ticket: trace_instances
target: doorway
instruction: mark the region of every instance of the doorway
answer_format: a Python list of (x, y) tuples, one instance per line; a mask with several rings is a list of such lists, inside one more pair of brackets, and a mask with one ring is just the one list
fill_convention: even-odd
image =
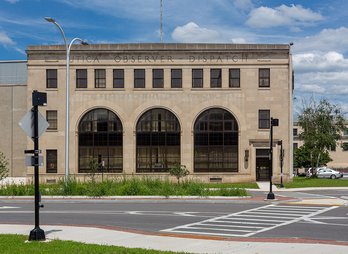
[(268, 181), (269, 179), (270, 174), (269, 173), (269, 149), (256, 149), (256, 181)]

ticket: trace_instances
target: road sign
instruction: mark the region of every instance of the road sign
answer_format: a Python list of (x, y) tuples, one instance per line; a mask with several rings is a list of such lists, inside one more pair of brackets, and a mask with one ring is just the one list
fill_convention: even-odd
[[(21, 120), (20, 119), (19, 125), (27, 135), (29, 137), (33, 139), (34, 135), (34, 115), (32, 111), (33, 110), (31, 110), (27, 112)], [(45, 132), (49, 125), (49, 124), (39, 111), (38, 114), (38, 135), (39, 137)]]
[[(27, 155), (25, 158), (26, 167), (27, 166), (35, 166), (35, 157), (31, 155)], [(39, 162), (38, 166), (43, 166), (43, 156), (39, 155)]]

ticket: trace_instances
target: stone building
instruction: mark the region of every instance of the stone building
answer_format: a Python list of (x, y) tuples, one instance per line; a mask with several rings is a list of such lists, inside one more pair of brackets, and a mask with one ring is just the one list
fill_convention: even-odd
[(27, 145), (26, 136), (19, 126), (18, 123), (27, 110), (26, 94), (27, 94), (27, 61), (0, 61), (0, 129), (3, 134), (0, 143), (0, 150), (6, 157), (9, 163), (9, 177), (25, 177), (27, 172), (24, 161), (24, 151)]
[[(348, 169), (348, 131), (346, 130), (342, 133), (341, 134), (341, 138), (337, 141), (336, 146), (330, 148), (329, 155), (332, 160), (332, 161), (328, 162), (327, 166), (334, 169), (340, 170), (344, 169), (345, 173)], [(293, 149), (294, 151), (298, 148), (302, 146), (304, 142), (299, 137), (299, 136), (302, 131), (301, 127), (299, 126), (297, 122), (294, 122), (293, 131)], [(304, 170), (303, 168), (302, 171)]]
[[(145, 176), (167, 176), (168, 169), (179, 163), (188, 167), (191, 177), (204, 181), (243, 182), (268, 179), (268, 156), (271, 117), (279, 119), (279, 126), (273, 128), (273, 173), (275, 182), (280, 179), (280, 140), (285, 152), (283, 168), (285, 181), (290, 179), (292, 172), (292, 100), (293, 83), (290, 45), (266, 44), (150, 44), (73, 45), (70, 58), (70, 146), (69, 174), (82, 179), (90, 172), (90, 163), (93, 159), (98, 162), (100, 172), (109, 177), (128, 175)], [(64, 45), (52, 46), (31, 46), (27, 48), (28, 61), (27, 104), (31, 108), (31, 94), (33, 90), (47, 93), (48, 106), (40, 108), (41, 114), (46, 117), (51, 127), (41, 136), (40, 147), (45, 159), (40, 171), (43, 180), (49, 181), (64, 176), (65, 98), (66, 54)], [(28, 176), (32, 175), (32, 168), (28, 168)], [(28, 140), (27, 146), (32, 147), (32, 141)]]

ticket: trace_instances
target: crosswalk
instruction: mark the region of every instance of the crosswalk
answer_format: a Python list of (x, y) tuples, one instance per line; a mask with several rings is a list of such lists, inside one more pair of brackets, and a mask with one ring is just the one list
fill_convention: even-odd
[(182, 233), (193, 234), (238, 237), (249, 237), (259, 233), (271, 230), (275, 228), (283, 226), (297, 222), (301, 220), (305, 220), (309, 218), (336, 208), (337, 206), (326, 207), (312, 206), (304, 206), (282, 205), (273, 204), (264, 206), (231, 214), (212, 218), (197, 222), (162, 230), (165, 232)]

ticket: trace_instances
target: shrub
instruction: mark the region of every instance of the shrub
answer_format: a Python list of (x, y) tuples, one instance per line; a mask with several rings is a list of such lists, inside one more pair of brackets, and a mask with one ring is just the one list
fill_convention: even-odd
[(8, 176), (8, 170), (9, 172), (8, 165), (8, 161), (4, 154), (1, 151), (0, 153), (0, 181), (6, 177)]
[(169, 171), (170, 175), (175, 176), (177, 179), (178, 183), (180, 183), (180, 178), (187, 176), (189, 174), (189, 170), (187, 169), (185, 165), (176, 164), (174, 167), (169, 169)]

